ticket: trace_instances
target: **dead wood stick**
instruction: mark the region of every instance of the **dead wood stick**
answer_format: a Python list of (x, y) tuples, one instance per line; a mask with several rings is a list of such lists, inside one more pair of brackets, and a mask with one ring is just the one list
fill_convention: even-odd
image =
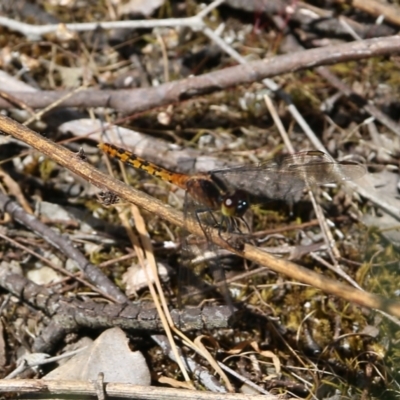
[[(279, 75), (316, 67), (380, 56), (392, 55), (400, 52), (400, 36), (393, 36), (389, 37), (373, 39), (296, 52), (232, 67), (201, 75), (163, 84), (157, 87), (126, 90), (102, 90), (90, 89), (80, 91), (66, 98), (70, 91), (9, 92), (9, 94), (31, 108), (44, 108), (65, 97), (63, 101), (59, 103), (56, 107), (109, 107), (123, 113), (135, 113), (183, 101), (195, 97), (222, 90), (242, 84), (248, 84)], [(15, 104), (0, 98), (0, 108), (15, 108)]]

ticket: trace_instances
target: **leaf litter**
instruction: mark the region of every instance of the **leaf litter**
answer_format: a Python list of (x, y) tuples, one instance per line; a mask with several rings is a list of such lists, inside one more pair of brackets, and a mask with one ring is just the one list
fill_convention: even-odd
[[(234, 277), (245, 270), (250, 272), (258, 267), (232, 256), (228, 258), (226, 273), (236, 300), (245, 305), (245, 311), (231, 328), (202, 333), (212, 337), (207, 346), (215, 358), (272, 393), (285, 392), (305, 397), (312, 393), (319, 398), (328, 398), (336, 389), (353, 397), (394, 398), (398, 392), (398, 327), (381, 315), (266, 271), (235, 283)], [(45, 118), (44, 132), (55, 140), (80, 138), (79, 143), (70, 145), (76, 152), (82, 144), (90, 162), (106, 170), (95, 146), (105, 132), (119, 145), (127, 145), (159, 164), (177, 171), (193, 158), (203, 171), (231, 165), (257, 164), (282, 151), (281, 140), (260, 96), (265, 89), (258, 83), (176, 103), (168, 111), (168, 118), (159, 119), (160, 110), (147, 111), (126, 122), (122, 129), (107, 129), (83, 139), (93, 128), (83, 129), (85, 110), (65, 109), (65, 116), (53, 109)], [(127, 36), (120, 33), (109, 40), (104, 32), (94, 32), (93, 37), (72, 35), (60, 46), (56, 38), (50, 38), (56, 49), (52, 54), (46, 45), (32, 42), (11, 32), (6, 32), (1, 61), (2, 72), (22, 76), (42, 91), (70, 87), (82, 81), (89, 86), (99, 82), (105, 87), (114, 87), (122, 77), (145, 87), (165, 82), (168, 73), (172, 80), (221, 68), (233, 62), (219, 51), (209, 51), (210, 42), (198, 33), (176, 29), (176, 41), (170, 41), (171, 31), (136, 31)], [(13, 162), (5, 164), (5, 172), (13, 176), (33, 208), (42, 201), (76, 207), (77, 223), (89, 223), (85, 230), (51, 214), (53, 229), (63, 235), (70, 236), (91, 262), (99, 264), (115, 259), (117, 263), (107, 267), (106, 275), (125, 289), (124, 277), (132, 262), (123, 258), (129, 243), (112, 207), (105, 209), (97, 202), (87, 185), (39, 156), (25, 165), (18, 162), (28, 157), (25, 146), (10, 142), (1, 143), (2, 156), (15, 158)], [(365, 113), (344, 95), (333, 99), (332, 108), (322, 114), (319, 107), (333, 92), (332, 87), (312, 70), (276, 78), (337, 159), (349, 154), (365, 159), (374, 174), (379, 182), (388, 182), (386, 186), (376, 187), (377, 195), (397, 206), (398, 138), (380, 123), (375, 123), (377, 133), (364, 124)], [(399, 286), (398, 261), (398, 240), (385, 233), (389, 226), (396, 230), (396, 220), (390, 220), (377, 206), (334, 190), (329, 192), (334, 201), (320, 200), (325, 213), (335, 225), (341, 266), (364, 290), (395, 298)], [(307, 196), (292, 206), (271, 202), (251, 210), (247, 216), (253, 231), (289, 229), (282, 234), (255, 239), (260, 247), (301, 247), (305, 235), (313, 244), (318, 243), (319, 229)], [(210, 20), (210, 24), (225, 23), (224, 39), (236, 42), (243, 53), (259, 58), (260, 50), (273, 53), (281, 44), (282, 33), (271, 26), (269, 16), (258, 9), (245, 13), (223, 6)], [(340, 77), (350, 80), (356, 91), (385, 108), (389, 115), (396, 119), (396, 87), (391, 81), (396, 75), (395, 61), (344, 63), (332, 68)], [(32, 342), (31, 334), (40, 332), (46, 319), (36, 321), (32, 312), (14, 298), (3, 310), (9, 333), (9, 347), (18, 349)], [(154, 215), (144, 212), (158, 261), (174, 268), (179, 265), (179, 231)], [(175, 364), (162, 357), (149, 342), (149, 334), (133, 333), (130, 338), (147, 352), (148, 366), (141, 357), (142, 382), (149, 383), (148, 367), (152, 375), (181, 379)], [(96, 347), (100, 358), (115, 360), (115, 379), (124, 376), (122, 366), (132, 362), (125, 335), (118, 331), (115, 352), (104, 343)], [(168, 194), (170, 188), (136, 171), (128, 171), (129, 183), (167, 202), (179, 193)], [(8, 221), (7, 234), (30, 248), (42, 253), (55, 251), (44, 241), (32, 236), (20, 225)], [(293, 25), (306, 45), (348, 39), (334, 32), (313, 31), (312, 23)], [(278, 101), (278, 110), (296, 150), (304, 150), (312, 147), (285, 109), (284, 103)], [(33, 257), (4, 243), (0, 251), (5, 261), (16, 262), (27, 270), (40, 267)], [(198, 8), (195, 3), (165, 2), (152, 17), (180, 17)], [(93, 294), (81, 284), (68, 280), (51, 285), (54, 290), (85, 299)], [(74, 21), (86, 21), (96, 15), (109, 19), (106, 10), (96, 5), (93, 10), (69, 4)], [(71, 364), (71, 370), (86, 369), (96, 380), (96, 372), (107, 372), (107, 363), (93, 362), (94, 356), (87, 356), (82, 368), (76, 359)], [(299, 250), (301, 265), (338, 279), (306, 252)], [(105, 109), (94, 111), (101, 127), (101, 116), (118, 120), (119, 115)], [(164, 290), (174, 303), (174, 274)], [(52, 3), (51, 13), (66, 22), (61, 6)], [(167, 65), (157, 35), (172, 45), (167, 48)], [(346, 17), (367, 24), (358, 13), (350, 9)], [(8, 369), (16, 362), (17, 354), (8, 354)], [(137, 288), (139, 298), (149, 298), (146, 289)], [(192, 351), (184, 347), (184, 353), (203, 363)], [(317, 250), (317, 255), (329, 261), (324, 248)], [(92, 61), (97, 67), (89, 73), (84, 73)], [(240, 389), (239, 378), (232, 378), (235, 388)], [(21, 49), (9, 58), (13, 47)], [(170, 241), (176, 245), (172, 248), (163, 245)], [(90, 60), (84, 46), (93, 52)], [(365, 225), (356, 219), (359, 212)], [(62, 371), (60, 379), (68, 377)]]

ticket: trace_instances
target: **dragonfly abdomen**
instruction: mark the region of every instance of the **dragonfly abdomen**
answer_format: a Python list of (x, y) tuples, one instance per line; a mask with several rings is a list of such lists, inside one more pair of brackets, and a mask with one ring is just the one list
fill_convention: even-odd
[(142, 170), (146, 172), (150, 175), (154, 176), (162, 180), (173, 184), (183, 189), (186, 189), (187, 183), (189, 178), (187, 175), (178, 173), (172, 172), (164, 168), (158, 166), (126, 150), (107, 143), (103, 143), (98, 146), (103, 152), (107, 154), (111, 157), (119, 160), (124, 163), (129, 165), (136, 169)]

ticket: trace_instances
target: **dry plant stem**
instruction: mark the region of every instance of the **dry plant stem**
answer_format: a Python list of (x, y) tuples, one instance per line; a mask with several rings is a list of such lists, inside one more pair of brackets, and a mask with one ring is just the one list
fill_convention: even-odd
[[(165, 297), (160, 284), (156, 262), (154, 256), (153, 249), (147, 233), (146, 226), (138, 208), (136, 205), (132, 204), (131, 207), (132, 214), (134, 218), (136, 227), (140, 236), (140, 241), (131, 228), (128, 220), (123, 212), (119, 212), (120, 218), (121, 219), (138, 257), (139, 262), (146, 277), (148, 286), (158, 313), (161, 320), (176, 361), (177, 362), (186, 382), (190, 383), (190, 379), (182, 360), (179, 356), (176, 344), (172, 335), (171, 328), (174, 325), (166, 303)], [(146, 260), (152, 268), (152, 275), (157, 288), (158, 296), (156, 292), (152, 280), (149, 275), (147, 269)], [(127, 181), (125, 169), (122, 165), (124, 180)], [(159, 299), (161, 299), (162, 305), (164, 307), (161, 307)], [(190, 388), (193, 385), (189, 384)]]
[(213, 357), (207, 349), (202, 342), (202, 338), (206, 337), (204, 335), (200, 335), (195, 338), (193, 343), (194, 343), (197, 352), (203, 356), (210, 364), (220, 376), (221, 378), (224, 382), (229, 392), (231, 393), (235, 392), (235, 390), (233, 386), (229, 380), (227, 376), (218, 363)]
[(397, 25), (400, 25), (400, 11), (398, 7), (394, 4), (385, 4), (384, 2), (373, 0), (353, 0), (349, 1), (345, 0), (335, 0), (336, 2), (350, 4), (354, 7), (365, 12), (370, 14), (375, 17), (384, 16), (385, 20)]
[[(148, 274), (147, 269), (146, 260), (148, 260), (150, 264), (151, 262), (148, 257), (148, 247), (146, 241), (142, 239), (142, 244), (145, 249), (143, 251), (137, 238), (130, 227), (127, 219), (121, 212), (120, 215), (128, 235), (134, 247), (139, 260), (140, 265), (145, 274), (149, 289), (157, 309), (158, 314), (161, 320), (169, 342), (170, 343), (177, 362), (186, 382), (190, 382), (189, 376), (183, 364), (181, 357), (179, 357), (176, 345), (173, 338), (170, 327), (173, 326), (172, 319), (170, 315), (164, 299), (163, 306), (165, 305), (165, 308), (161, 308), (158, 297), (151, 279)], [(135, 219), (136, 225), (141, 225), (142, 231), (138, 233), (143, 235), (141, 236), (147, 236), (143, 231), (143, 225), (142, 218), (136, 206), (132, 204), (133, 212)], [(159, 284), (157, 266), (153, 264), (152, 273), (154, 278)], [(169, 318), (165, 318), (167, 313)], [(144, 253), (146, 253), (146, 258)]]
[(6, 100), (11, 103), (13, 103), (19, 108), (27, 111), (27, 112), (33, 116), (35, 115), (35, 111), (31, 108), (26, 105), (26, 104), (22, 102), (18, 99), (7, 93), (2, 91), (0, 91), (0, 97)]
[[(34, 215), (28, 214), (15, 202), (10, 199), (5, 195), (0, 193), (0, 208), (11, 215), (14, 219), (34, 232), (75, 262), (80, 270), (82, 271), (90, 282), (95, 283), (102, 293), (116, 301), (121, 302), (125, 302), (126, 298), (116, 286), (108, 279), (106, 275), (95, 266), (87, 261), (86, 257), (64, 236), (58, 234), (56, 230), (50, 228), (37, 219)], [(58, 270), (76, 279), (73, 275), (62, 269)]]
[[(371, 191), (366, 190), (360, 185), (354, 182), (347, 182), (347, 184), (361, 195), (370, 201), (375, 205), (396, 219), (400, 221), (400, 211), (389, 203), (377, 196)], [(363, 100), (364, 109), (395, 133), (399, 135), (400, 129), (399, 124), (397, 124), (372, 104), (368, 104)], [(331, 83), (335, 87), (349, 97), (354, 93), (325, 67), (321, 66), (316, 68), (317, 72)], [(316, 149), (328, 153), (320, 140), (316, 136), (312, 130), (301, 124), (299, 119), (301, 116), (296, 117), (296, 119), (302, 127), (305, 133)], [(281, 17), (275, 17), (274, 20), (278, 27), (285, 30), (285, 24)], [(298, 45), (299, 51), (302, 51), (302, 47)], [(298, 111), (293, 109), (292, 114)], [(298, 42), (294, 37), (294, 43)]]
[[(336, 265), (331, 265), (324, 260), (315, 253), (311, 251), (310, 256), (314, 259), (346, 280), (353, 286), (360, 290), (364, 291), (357, 283), (357, 282), (352, 279), (349, 275), (344, 272), (339, 263), (334, 264)], [(383, 311), (379, 310), (376, 311), (378, 312), (390, 320), (394, 323), (400, 326), (400, 320), (389, 314)]]
[[(208, 360), (208, 354), (206, 354), (180, 331), (175, 326), (173, 321), (159, 280), (156, 261), (154, 257), (154, 252), (148, 234), (145, 223), (137, 206), (132, 204), (131, 208), (137, 230), (140, 236), (141, 248), (138, 238), (133, 232), (124, 213), (119, 213), (129, 237), (134, 247), (141, 266), (145, 274), (150, 292), (167, 336), (161, 336), (168, 341), (172, 350), (173, 358), (178, 364), (187, 384), (188, 382), (188, 387), (192, 387), (189, 376), (183, 362), (184, 361), (178, 352), (171, 330), (172, 330), (186, 342), (188, 346)], [(226, 383), (228, 388), (232, 392), (233, 388), (226, 376), (214, 360), (209, 360), (210, 364), (214, 367), (216, 366), (216, 370)], [(152, 281), (149, 276), (146, 265), (146, 259), (152, 269), (152, 273), (157, 290), (156, 292)], [(121, 165), (124, 177), (126, 182), (125, 167)], [(162, 306), (159, 304), (161, 299)], [(159, 334), (158, 339), (162, 338)]]
[[(336, 258), (340, 256), (332, 236), (330, 229), (329, 229), (324, 215), (320, 206), (317, 202), (313, 192), (310, 189), (308, 192), (320, 226), (324, 239), (325, 243), (327, 247), (327, 251), (333, 262), (337, 264)], [(264, 96), (264, 100), (268, 109), (281, 136), (286, 147), (290, 153), (294, 153), (294, 149), (291, 142), (289, 137), (284, 127), (272, 102), (268, 96)]]
[[(227, 393), (226, 389), (218, 380), (215, 376), (210, 373), (207, 369), (192, 359), (184, 356), (180, 354), (188, 370), (204, 385), (209, 388), (214, 392), (223, 393)], [(170, 343), (166, 339), (164, 335), (152, 335), (152, 339), (163, 349), (164, 354), (167, 354), (169, 358), (175, 361), (175, 356), (171, 350)]]
[[(229, 380), (214, 359), (210, 359), (208, 352), (203, 351), (202, 348), (194, 343), (175, 327), (168, 308), (158, 275), (157, 266), (152, 247), (146, 227), (145, 221), (139, 211), (138, 207), (132, 204), (132, 213), (136, 223), (136, 227), (140, 235), (141, 241), (146, 257), (146, 259), (152, 267), (152, 273), (155, 279), (155, 283), (157, 290), (158, 298), (155, 292), (151, 280), (148, 275), (144, 260), (142, 262), (142, 267), (146, 275), (149, 287), (167, 336), (169, 343), (170, 343), (175, 360), (179, 365), (186, 382), (190, 382), (190, 379), (187, 373), (187, 369), (183, 366), (183, 359), (179, 354), (171, 330), (173, 331), (186, 342), (186, 344), (207, 360), (224, 381), (229, 391), (233, 392), (234, 390)], [(159, 300), (161, 300), (162, 308), (160, 307)]]
[(159, 43), (162, 55), (164, 68), (164, 80), (165, 82), (169, 82), (170, 80), (169, 73), (169, 69), (168, 56), (166, 47), (165, 43), (163, 39), (159, 33), (156, 33), (156, 37), (158, 42)]
[(344, 272), (338, 263), (333, 265), (330, 264), (317, 254), (318, 253), (311, 252), (310, 255), (312, 258), (340, 276), (345, 280), (346, 280), (353, 286), (360, 290), (364, 290), (359, 286), (356, 281), (346, 274)]
[(16, 198), (19, 203), (25, 211), (27, 213), (32, 215), (34, 213), (29, 203), (25, 197), (23, 192), (19, 184), (15, 180), (11, 178), (11, 176), (4, 171), (0, 169), (0, 180), (2, 184), (1, 187), (2, 191), (4, 184), (7, 188), (9, 193)]
[[(157, 200), (122, 183), (102, 173), (81, 160), (66, 149), (44, 138), (27, 128), (6, 117), (0, 116), (0, 131), (9, 134), (33, 147), (56, 162), (98, 187), (112, 191), (121, 197), (178, 226), (183, 227), (183, 217), (181, 213)], [(322, 290), (327, 293), (333, 294), (351, 302), (367, 307), (380, 309), (400, 318), (400, 303), (358, 290), (344, 284), (328, 279), (321, 275), (283, 259), (278, 259), (263, 251), (250, 245), (246, 244), (243, 251), (234, 250), (218, 234), (218, 230), (210, 230), (210, 237), (216, 245), (229, 250), (245, 258), (267, 267), (274, 271), (285, 275), (304, 283), (309, 284)], [(203, 229), (194, 221), (187, 226), (190, 232), (200, 237), (204, 236)]]
[(346, 182), (352, 189), (357, 191), (359, 194), (379, 208), (400, 222), (400, 212), (399, 208), (393, 205), (386, 201), (374, 191), (368, 190), (355, 182)]
[(289, 137), (283, 124), (273, 103), (270, 97), (264, 94), (263, 98), (267, 108), (273, 119), (275, 125), (282, 139), (285, 146), (289, 151), (291, 153), (295, 152), (294, 151), (294, 150)]
[(137, 20), (115, 21), (84, 23), (55, 24), (37, 25), (33, 25), (18, 21), (5, 17), (0, 16), (0, 26), (6, 27), (11, 30), (16, 31), (26, 36), (29, 40), (33, 41), (40, 40), (42, 36), (51, 33), (57, 32), (61, 26), (65, 29), (72, 31), (79, 32), (95, 31), (97, 29), (109, 30), (110, 29), (130, 29), (134, 30), (139, 29), (150, 29), (158, 27), (188, 27), (195, 30), (201, 29), (204, 23), (203, 23), (202, 19), (196, 16), (178, 19), (173, 18), (169, 19), (153, 20)]
[(327, 68), (322, 66), (317, 68), (316, 67), (316, 72), (330, 83), (334, 87), (342, 93), (347, 97), (354, 103), (362, 108), (373, 117), (397, 135), (400, 136), (400, 125), (393, 120), (376, 107), (373, 103), (369, 103), (364, 99), (358, 95), (348, 86)]
[(216, 360), (212, 357), (208, 351), (204, 351), (201, 347), (191, 340), (173, 325), (172, 327), (175, 334), (180, 337), (185, 345), (190, 348), (196, 352), (209, 362), (211, 366), (218, 374), (224, 382), (229, 392), (234, 392), (234, 389), (228, 378), (219, 365)]
[(21, 373), (30, 368), (56, 362), (60, 360), (74, 356), (82, 351), (88, 347), (86, 346), (76, 350), (65, 353), (59, 356), (51, 357), (42, 359), (38, 361), (31, 362), (27, 362), (27, 360), (23, 358), (22, 362), (17, 365), (16, 369), (9, 374), (3, 379), (13, 379)]
[[(323, 66), (319, 66), (315, 70), (333, 86), (349, 98), (353, 102), (357, 100), (358, 105), (364, 108), (364, 110), (398, 135), (400, 134), (400, 126), (393, 120), (372, 104), (367, 103), (361, 96), (357, 96), (351, 89), (338, 78), (327, 68)], [(288, 36), (292, 38), (293, 51), (298, 52), (304, 51), (304, 47), (300, 45), (300, 44), (293, 34), (288, 31), (286, 21), (281, 17), (277, 15), (272, 18), (273, 19), (278, 28)], [(303, 128), (306, 134), (317, 150), (318, 149), (324, 152), (324, 146), (316, 136), (310, 129), (306, 129), (300, 124)]]
[(208, 5), (202, 10), (197, 14), (198, 19), (199, 18), (203, 18), (213, 10), (226, 1), (224, 0), (214, 0), (213, 2)]
[[(116, 397), (140, 400), (194, 400), (249, 400), (249, 395), (245, 394), (237, 394), (213, 393), (202, 391), (198, 391), (194, 392), (190, 390), (150, 386), (139, 386), (127, 384), (115, 383), (104, 383), (104, 388), (107, 398), (112, 398)], [(75, 381), (49, 380), (31, 380), (0, 380), (0, 393), (32, 393), (48, 395), (57, 395), (96, 396), (96, 384), (92, 382)], [(277, 396), (267, 395), (252, 395), (250, 400), (276, 400)]]
[(331, 231), (328, 226), (327, 222), (320, 205), (317, 201), (313, 192), (310, 189), (308, 193), (318, 220), (324, 239), (327, 249), (329, 255), (333, 263), (336, 265), (338, 264), (337, 260), (340, 256), (340, 253), (337, 247)]
[(36, 113), (30, 118), (24, 122), (24, 125), (27, 126), (29, 125), (36, 120), (40, 120), (42, 116), (48, 112), (52, 109), (55, 108), (65, 100), (74, 95), (74, 93), (77, 93), (86, 89), (85, 85), (77, 88), (68, 94), (65, 95), (65, 97), (61, 98), (57, 101), (50, 104), (45, 108)]
[[(319, 148), (320, 143), (315, 134), (309, 125), (300, 113), (297, 108), (292, 102), (290, 97), (282, 90), (279, 87), (273, 80), (265, 77), (262, 81), (264, 85), (268, 88), (277, 96), (286, 103), (288, 111), (292, 114), (293, 117), (309, 138), (313, 138), (313, 143), (316, 148)], [(246, 59), (230, 46), (213, 31), (207, 27), (203, 27), (203, 33), (207, 36), (213, 41), (220, 46), (223, 51), (224, 51), (241, 64), (249, 65)]]
[[(64, 100), (59, 106), (67, 107), (109, 107), (124, 113), (133, 113), (143, 111), (177, 102), (243, 84), (248, 84), (278, 75), (335, 63), (351, 61), (378, 56), (392, 55), (400, 52), (400, 35), (384, 38), (374, 39), (303, 51), (245, 64), (174, 82), (165, 83), (157, 87), (128, 90), (84, 90)], [(8, 92), (33, 108), (43, 108), (65, 96), (69, 91), (41, 91), (40, 95), (30, 92)], [(0, 98), (0, 108), (11, 108), (16, 106)]]
[(246, 378), (239, 374), (235, 371), (228, 367), (224, 364), (223, 363), (218, 361), (218, 363), (222, 369), (226, 371), (228, 373), (244, 383), (255, 390), (263, 394), (271, 396), (269, 392), (257, 385), (249, 379)]

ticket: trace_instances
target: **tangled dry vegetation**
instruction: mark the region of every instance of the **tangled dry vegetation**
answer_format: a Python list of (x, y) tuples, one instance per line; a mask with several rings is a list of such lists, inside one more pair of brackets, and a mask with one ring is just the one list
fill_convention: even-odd
[[(396, 2), (360, 1), (311, 1), (217, 0), (211, 3), (187, 1), (115, 1), (3, 0), (0, 6), (0, 135), (1, 187), (0, 269), (1, 305), (0, 342), (1, 392), (64, 396), (90, 394), (100, 397), (162, 398), (169, 396), (195, 398), (259, 398), (368, 398), (391, 399), (400, 398), (399, 305), (394, 299), (400, 295), (398, 174), (400, 150), (400, 58), (400, 6)], [(97, 146), (105, 141), (134, 151), (137, 156), (173, 171), (190, 175), (238, 165), (259, 165), (281, 154), (319, 149), (342, 164), (316, 165), (310, 170), (312, 191), (300, 190), (289, 202), (254, 198), (242, 221), (219, 225), (218, 211), (210, 223), (210, 212), (203, 206), (202, 226), (188, 213), (185, 192), (142, 171), (126, 168), (105, 156)], [(267, 171), (276, 185), (299, 184), (282, 163)], [(331, 167), (348, 172), (347, 181), (321, 188), (317, 186)], [(260, 180), (245, 175), (239, 188), (260, 187)], [(161, 281), (148, 285), (157, 268)], [(68, 361), (53, 358), (67, 353)], [(165, 315), (164, 300), (172, 314)]]

